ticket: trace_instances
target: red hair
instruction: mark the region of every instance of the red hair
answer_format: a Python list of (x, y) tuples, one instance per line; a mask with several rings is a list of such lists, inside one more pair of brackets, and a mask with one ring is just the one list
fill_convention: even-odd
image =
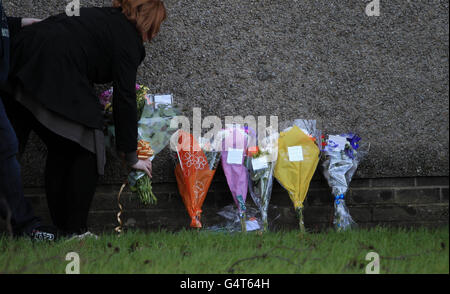
[(122, 7), (122, 12), (131, 22), (135, 24), (137, 29), (141, 34), (144, 42), (152, 39), (158, 34), (161, 24), (167, 17), (166, 12), (165, 6), (161, 0), (113, 0), (113, 7)]

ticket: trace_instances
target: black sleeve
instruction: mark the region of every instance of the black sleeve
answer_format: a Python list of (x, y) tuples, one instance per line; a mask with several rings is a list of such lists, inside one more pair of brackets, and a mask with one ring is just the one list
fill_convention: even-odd
[(10, 39), (13, 39), (14, 35), (18, 33), (21, 29), (22, 27), (22, 23), (21, 25), (22, 18), (18, 17), (7, 17)]
[(137, 154), (136, 156), (138, 134), (137, 129), (137, 113), (136, 90), (135, 88), (136, 82), (137, 69), (139, 65), (139, 57), (137, 58), (128, 49), (124, 47), (119, 49), (115, 50), (113, 63), (113, 115), (115, 127), (116, 145), (117, 149), (125, 154), (128, 164), (132, 165), (137, 162)]

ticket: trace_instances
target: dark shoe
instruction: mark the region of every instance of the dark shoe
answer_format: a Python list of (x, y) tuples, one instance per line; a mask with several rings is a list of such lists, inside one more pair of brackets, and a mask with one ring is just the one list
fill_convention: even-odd
[(34, 241), (56, 241), (57, 237), (57, 230), (50, 227), (42, 226), (36, 227), (38, 228), (33, 229), (29, 236)]

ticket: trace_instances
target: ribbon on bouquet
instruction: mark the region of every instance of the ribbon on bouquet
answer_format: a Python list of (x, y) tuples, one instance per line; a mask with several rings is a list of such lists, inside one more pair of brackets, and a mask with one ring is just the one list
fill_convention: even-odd
[(121, 216), (123, 212), (123, 207), (120, 202), (120, 198), (122, 193), (128, 182), (126, 181), (127, 182), (123, 183), (118, 194), (117, 199), (118, 203), (119, 211), (117, 214), (117, 220), (119, 224), (120, 225), (115, 228), (115, 230), (119, 235), (122, 231), (122, 227), (123, 223), (121, 219)]
[[(137, 153), (138, 159), (142, 160), (146, 160), (155, 154), (151, 147), (149, 142), (148, 142), (144, 140), (139, 140), (138, 142)], [(124, 189), (127, 185), (129, 181), (125, 181), (122, 185), (118, 194), (117, 199), (119, 210), (117, 214), (117, 221), (119, 225), (115, 228), (115, 230), (119, 235), (122, 231), (123, 221), (121, 220), (121, 216), (123, 213), (123, 206), (120, 202), (121, 195)]]
[(335, 196), (335, 200), (336, 204), (340, 204), (340, 200), (344, 200), (344, 194), (339, 194), (341, 195)]

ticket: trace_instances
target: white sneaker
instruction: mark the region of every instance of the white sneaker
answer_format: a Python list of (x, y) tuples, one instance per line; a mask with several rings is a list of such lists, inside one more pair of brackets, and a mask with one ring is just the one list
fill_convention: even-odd
[(86, 233), (78, 235), (75, 235), (68, 239), (68, 241), (75, 240), (75, 239), (82, 240), (86, 238), (91, 238), (98, 239), (98, 236), (88, 231)]

